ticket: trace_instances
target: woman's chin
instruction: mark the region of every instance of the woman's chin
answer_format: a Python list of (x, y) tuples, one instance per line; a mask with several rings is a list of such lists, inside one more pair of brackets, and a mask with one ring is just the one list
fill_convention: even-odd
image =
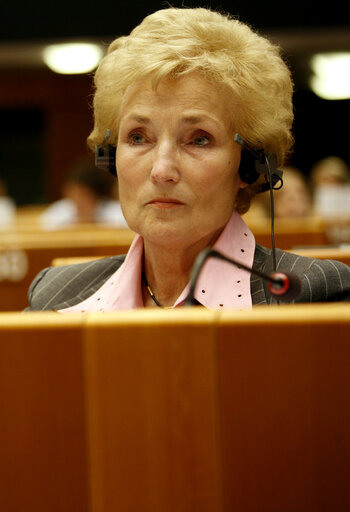
[(173, 222), (160, 221), (158, 220), (143, 226), (136, 230), (144, 239), (144, 241), (156, 246), (167, 246), (170, 248), (175, 248), (179, 246), (186, 246), (186, 241), (191, 244), (189, 233), (189, 229), (183, 225), (177, 225)]

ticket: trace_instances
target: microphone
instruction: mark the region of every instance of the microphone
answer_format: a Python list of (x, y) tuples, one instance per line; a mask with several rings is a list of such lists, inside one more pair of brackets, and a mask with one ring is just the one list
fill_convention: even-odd
[(196, 259), (191, 272), (190, 284), (190, 289), (189, 294), (186, 300), (186, 305), (194, 305), (198, 302), (194, 299), (194, 294), (198, 278), (205, 261), (210, 257), (217, 258), (235, 265), (239, 268), (241, 268), (254, 275), (258, 276), (267, 282), (267, 286), (272, 296), (283, 302), (290, 302), (298, 297), (301, 291), (301, 281), (297, 275), (286, 272), (275, 272), (269, 275), (247, 266), (234, 260), (211, 248), (207, 248), (200, 252)]

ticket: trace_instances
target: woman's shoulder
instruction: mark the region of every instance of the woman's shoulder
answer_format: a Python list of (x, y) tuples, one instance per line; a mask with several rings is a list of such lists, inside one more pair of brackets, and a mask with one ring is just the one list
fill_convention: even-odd
[(72, 306), (86, 299), (102, 286), (107, 279), (121, 266), (125, 259), (125, 255), (119, 255), (85, 262), (61, 266), (45, 268), (35, 277), (30, 286), (28, 294), (29, 306), (25, 311), (38, 310), (54, 310)]

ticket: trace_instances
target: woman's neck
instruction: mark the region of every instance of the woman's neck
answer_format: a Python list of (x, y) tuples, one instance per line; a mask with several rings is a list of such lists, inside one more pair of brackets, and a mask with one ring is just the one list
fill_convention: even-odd
[(148, 250), (145, 246), (144, 261), (144, 270), (143, 295), (145, 307), (158, 306), (151, 296), (152, 293), (159, 304), (163, 307), (169, 307), (173, 305), (189, 281), (189, 277), (193, 262), (184, 257), (184, 255), (175, 251), (153, 250)]
[(143, 264), (144, 280), (142, 289), (145, 308), (157, 306), (156, 301), (163, 307), (169, 307), (173, 305), (189, 281), (191, 270), (194, 263), (198, 255), (205, 247), (212, 246), (220, 234), (221, 230), (207, 240), (202, 240), (201, 242), (189, 247), (176, 247), (160, 246), (144, 241), (144, 260)]

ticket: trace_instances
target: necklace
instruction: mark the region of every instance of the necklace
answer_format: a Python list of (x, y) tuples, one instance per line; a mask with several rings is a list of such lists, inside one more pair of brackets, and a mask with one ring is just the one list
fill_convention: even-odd
[(144, 272), (142, 272), (142, 278), (146, 288), (150, 296), (157, 306), (164, 309), (172, 309), (172, 306), (165, 307), (158, 301), (148, 283)]

